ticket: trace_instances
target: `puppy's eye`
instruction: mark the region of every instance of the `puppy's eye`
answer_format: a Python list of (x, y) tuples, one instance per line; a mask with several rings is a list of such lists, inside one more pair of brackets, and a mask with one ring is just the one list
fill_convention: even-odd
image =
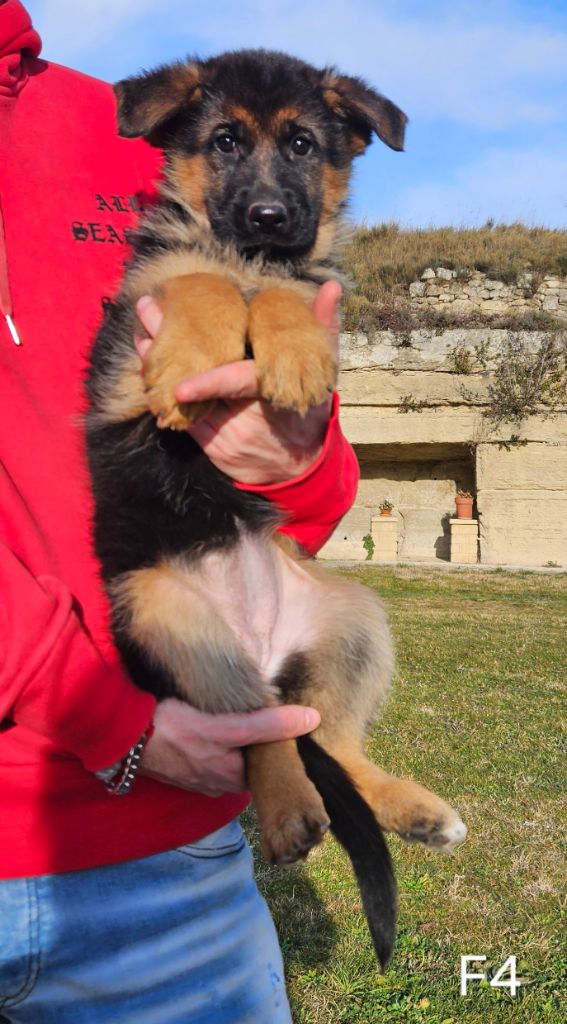
[(305, 156), (312, 150), (312, 144), (309, 138), (304, 135), (297, 135), (291, 142), (291, 150), (294, 155), (299, 156)]
[(234, 152), (237, 145), (236, 140), (233, 134), (227, 131), (226, 131), (219, 134), (215, 139), (215, 147), (221, 152), (227, 154)]

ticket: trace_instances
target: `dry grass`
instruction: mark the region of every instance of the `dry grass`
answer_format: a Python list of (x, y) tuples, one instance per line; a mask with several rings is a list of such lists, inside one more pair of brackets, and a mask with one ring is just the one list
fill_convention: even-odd
[[(425, 268), (446, 267), (465, 277), (476, 269), (495, 279), (514, 284), (527, 269), (533, 274), (532, 288), (536, 288), (544, 273), (567, 275), (567, 232), (527, 226), (518, 223), (510, 225), (488, 225), (479, 229), (462, 229), (446, 228), (403, 231), (394, 223), (356, 230), (352, 241), (346, 248), (343, 262), (346, 273), (354, 281), (354, 292), (345, 299), (344, 322), (346, 330), (393, 329), (404, 330), (416, 325), (404, 301), (409, 284), (419, 278)], [(420, 312), (420, 326), (446, 327), (449, 323), (440, 314), (425, 316)], [(478, 318), (468, 317), (467, 326), (475, 326)], [(544, 326), (542, 318), (537, 318), (534, 328)], [(506, 321), (493, 326), (514, 326)], [(479, 318), (484, 325), (487, 318)], [(518, 323), (520, 327), (530, 325)]]
[(531, 228), (518, 223), (475, 229), (446, 228), (403, 231), (394, 223), (356, 231), (352, 241), (345, 251), (345, 268), (354, 276), (358, 291), (370, 301), (382, 301), (401, 287), (406, 287), (427, 268), (447, 267), (462, 275), (479, 270), (498, 280), (513, 282), (527, 269), (536, 274), (567, 274), (567, 235), (566, 231), (543, 228)]

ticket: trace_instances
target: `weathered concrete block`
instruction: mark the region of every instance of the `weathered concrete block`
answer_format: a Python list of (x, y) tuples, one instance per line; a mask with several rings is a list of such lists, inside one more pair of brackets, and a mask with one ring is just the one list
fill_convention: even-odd
[(356, 444), (382, 444), (403, 446), (409, 444), (442, 444), (448, 441), (474, 447), (487, 442), (508, 441), (512, 433), (519, 433), (525, 440), (538, 442), (549, 441), (553, 445), (567, 441), (567, 413), (547, 419), (537, 416), (530, 417), (523, 423), (520, 432), (516, 425), (505, 425), (497, 429), (492, 428), (475, 408), (444, 407), (403, 414), (390, 409), (374, 410), (370, 408), (349, 406), (344, 405), (341, 420), (348, 440)]
[(489, 444), (480, 444), (477, 449), (477, 486), (479, 491), (486, 489), (495, 491), (540, 490), (544, 493), (549, 492), (567, 491), (567, 442), (543, 443), (532, 442), (526, 446), (514, 447), (509, 450), (499, 449), (497, 445)]
[(480, 413), (457, 408), (425, 409), (420, 412), (401, 413), (388, 409), (373, 410), (369, 408), (349, 406), (344, 406), (342, 412), (343, 429), (349, 441), (356, 444), (397, 444), (401, 446), (408, 444), (443, 443), (449, 440), (466, 444), (479, 434), (483, 425)]
[[(339, 374), (338, 386), (342, 403), (351, 405), (400, 406), (404, 397), (411, 395), (413, 402), (435, 405), (486, 405), (488, 381), (479, 374), (461, 375), (451, 372), (416, 371), (412, 370), (394, 372), (390, 370), (361, 369), (344, 371)], [(450, 353), (446, 360), (448, 371), (455, 363)]]
[[(398, 550), (400, 557), (411, 559), (428, 559), (437, 558), (448, 560), (450, 550), (448, 520), (448, 510), (416, 507), (412, 508), (402, 507), (401, 512), (403, 526), (400, 530)], [(449, 508), (454, 508), (454, 501), (449, 504)]]
[(481, 559), (482, 563), (542, 566), (550, 562), (567, 567), (567, 494), (563, 492), (549, 492), (546, 496), (536, 490), (508, 492), (501, 490), (483, 490), (477, 497), (480, 521), (480, 539)]
[(478, 521), (455, 518), (449, 519), (450, 531), (450, 560), (453, 562), (476, 563), (478, 560)]
[(372, 560), (377, 561), (395, 561), (398, 556), (398, 519), (393, 516), (384, 517), (380, 516), (374, 516), (371, 522), (371, 535), (375, 545)]
[(364, 537), (370, 533), (372, 510), (361, 502), (359, 493), (356, 500), (356, 504), (348, 511), (318, 555), (319, 558), (338, 559), (367, 559), (367, 553), (363, 545)]
[[(408, 369), (436, 371), (441, 368), (445, 368), (448, 355), (456, 348), (465, 348), (474, 356), (476, 346), (483, 346), (489, 366), (504, 352), (510, 333), (503, 329), (478, 328), (474, 329), (454, 328), (440, 333), (426, 329), (412, 331), (402, 345), (399, 337), (390, 331), (376, 332), (371, 338), (363, 334), (342, 334), (340, 340), (340, 362), (342, 370), (368, 368), (400, 370)], [(516, 335), (530, 351), (537, 351), (544, 339), (543, 332), (524, 332)]]
[(322, 560), (353, 560), (362, 561), (367, 560), (367, 552), (361, 543), (349, 540), (345, 541), (335, 540), (331, 537), (321, 550), (317, 554), (317, 559)]

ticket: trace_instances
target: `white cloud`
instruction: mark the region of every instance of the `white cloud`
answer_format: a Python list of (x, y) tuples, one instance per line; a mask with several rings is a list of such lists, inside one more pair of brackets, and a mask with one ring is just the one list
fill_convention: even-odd
[(505, 222), (519, 220), (529, 224), (567, 227), (567, 154), (563, 148), (563, 155), (539, 148), (523, 149), (494, 149), (479, 159), (458, 167), (444, 181), (428, 181), (402, 189), (397, 195), (392, 217), (407, 226), (480, 225), (490, 218)]
[[(133, 34), (144, 31), (144, 17), (155, 10), (155, 0), (81, 0), (79, 5), (76, 0), (23, 0), (44, 42), (45, 55), (56, 62), (69, 64), (81, 70), (81, 60), (86, 55), (93, 55), (106, 46), (115, 46), (118, 50), (123, 44), (123, 33), (126, 27)], [(164, 0), (163, 8), (178, 6), (177, 0)]]
[[(366, 171), (355, 186), (357, 217), (367, 214), (370, 221), (392, 215), (407, 224), (480, 223), (490, 217), (505, 220), (521, 219), (558, 226), (566, 223), (567, 150), (564, 130), (567, 83), (567, 22), (547, 5), (518, 0), (492, 0), (490, 5), (467, 0), (440, 0), (425, 6), (418, 0), (241, 0), (80, 0), (42, 0), (25, 0), (44, 39), (46, 57), (112, 80), (190, 52), (206, 55), (228, 49), (257, 46), (286, 50), (320, 65), (333, 64), (350, 73), (361, 75), (401, 106), (411, 116), (408, 163), (391, 164), (386, 150), (370, 176)], [(457, 140), (451, 149), (446, 138)]]
[[(499, 4), (478, 5), (473, 14), (467, 4), (453, 4), (443, 16), (435, 4), (419, 15), (404, 13), (404, 5), (367, 3), (362, 0), (317, 0), (308, 4), (276, 0), (268, 5), (262, 0), (248, 0), (239, 5), (239, 17), (230, 20), (230, 46), (268, 45), (295, 52), (321, 63), (331, 62), (368, 78), (417, 116), (434, 119), (447, 118), (483, 128), (501, 129), (527, 122), (558, 121), (564, 113), (564, 96), (545, 88), (567, 82), (567, 35), (542, 24), (528, 24), (503, 13), (499, 16)], [(226, 17), (215, 15), (214, 7), (199, 19), (201, 30), (226, 45)]]
[[(500, 130), (527, 123), (538, 125), (559, 121), (565, 112), (561, 84), (567, 85), (567, 33), (531, 15), (518, 3), (495, 0), (489, 5), (472, 5), (462, 0), (419, 8), (414, 4), (397, 4), (390, 0), (247, 0), (204, 3), (200, 0), (163, 0), (157, 9), (154, 0), (82, 0), (78, 14), (76, 0), (37, 0), (29, 5), (53, 55), (76, 65), (81, 58), (113, 44), (123, 56), (129, 36), (134, 54), (144, 50), (146, 64), (159, 63), (164, 57), (158, 52), (160, 32), (169, 31), (168, 48), (178, 45), (177, 56), (194, 49), (196, 40), (208, 40), (216, 50), (260, 45), (285, 50), (322, 64), (334, 63), (373, 82), (415, 117), (436, 120), (443, 117), (483, 129)], [(150, 34), (144, 20), (152, 15)], [(159, 13), (159, 33), (155, 13)]]

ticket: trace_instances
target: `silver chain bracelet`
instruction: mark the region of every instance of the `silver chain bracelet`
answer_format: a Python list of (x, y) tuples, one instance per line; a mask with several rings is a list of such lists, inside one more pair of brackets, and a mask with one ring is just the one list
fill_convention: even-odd
[(104, 784), (109, 794), (117, 796), (126, 795), (130, 790), (136, 778), (146, 744), (153, 733), (153, 723), (144, 732), (135, 745), (132, 746), (124, 758), (110, 768), (94, 773)]

